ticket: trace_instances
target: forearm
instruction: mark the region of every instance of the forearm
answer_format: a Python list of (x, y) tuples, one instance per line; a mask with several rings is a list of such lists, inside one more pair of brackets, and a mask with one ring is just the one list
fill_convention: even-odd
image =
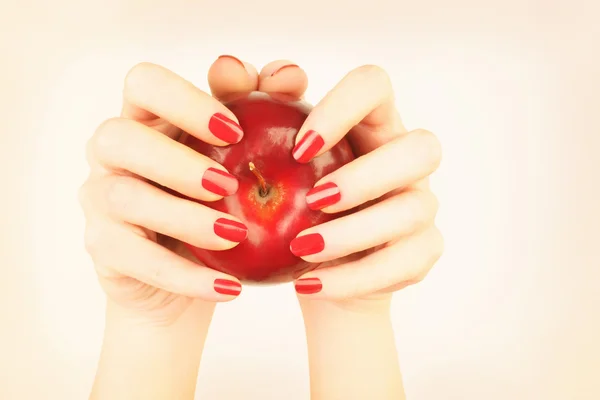
[(90, 400), (119, 400), (142, 399), (147, 400), (190, 399), (194, 398), (198, 369), (207, 332), (214, 310), (214, 304), (196, 302), (191, 305), (177, 321), (168, 326), (162, 326), (134, 319), (117, 306), (109, 302), (107, 309), (106, 326), (103, 346), (97, 373)]
[(324, 302), (301, 300), (301, 304), (305, 323), (308, 347), (311, 389), (311, 400), (357, 399), (400, 400), (405, 398), (402, 380), (389, 312), (389, 301), (377, 305), (368, 304), (362, 309)]

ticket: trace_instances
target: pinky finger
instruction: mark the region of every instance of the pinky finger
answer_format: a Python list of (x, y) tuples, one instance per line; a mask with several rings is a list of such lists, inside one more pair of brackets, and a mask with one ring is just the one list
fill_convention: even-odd
[(107, 222), (90, 223), (86, 229), (86, 249), (96, 264), (109, 267), (119, 273), (149, 285), (172, 293), (213, 302), (229, 301), (237, 297), (241, 292), (241, 284), (237, 279), (231, 276), (197, 264), (174, 253), (169, 250), (121, 225), (106, 221)]
[(443, 251), (443, 238), (437, 228), (432, 227), (420, 233), (401, 240), (383, 249), (357, 260), (338, 266), (319, 269), (309, 272), (299, 278), (295, 283), (295, 287), (298, 294), (307, 295), (315, 299), (342, 300), (370, 295), (392, 287), (400, 288), (416, 282), (422, 280), (440, 257)]

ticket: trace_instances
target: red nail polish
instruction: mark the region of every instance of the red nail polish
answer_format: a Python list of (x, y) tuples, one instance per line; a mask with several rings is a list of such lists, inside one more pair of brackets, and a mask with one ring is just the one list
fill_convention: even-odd
[(295, 289), (297, 293), (302, 294), (312, 294), (320, 292), (322, 289), (322, 283), (319, 278), (303, 278), (295, 281)]
[(211, 192), (221, 196), (228, 196), (234, 194), (238, 190), (239, 184), (237, 179), (232, 175), (225, 171), (211, 167), (206, 170), (202, 178), (202, 187)]
[(322, 236), (318, 233), (314, 233), (294, 238), (290, 244), (290, 249), (292, 253), (298, 257), (301, 257), (315, 254), (321, 252), (324, 248), (325, 244)]
[(241, 242), (246, 239), (248, 231), (247, 227), (242, 223), (224, 218), (218, 218), (214, 224), (214, 231), (216, 235), (224, 239), (234, 242)]
[(295, 64), (289, 64), (281, 67), (274, 71), (270, 76), (271, 77), (275, 76), (277, 74), (283, 70), (290, 68), (299, 68), (299, 66)]
[(208, 127), (210, 132), (215, 136), (220, 139), (230, 144), (234, 144), (240, 141), (243, 135), (243, 132), (241, 126), (223, 114), (221, 113), (216, 113), (210, 118)]
[(313, 130), (308, 130), (304, 136), (297, 144), (292, 151), (292, 155), (298, 162), (303, 163), (308, 163), (319, 151), (324, 145), (324, 140), (317, 132)]
[(230, 59), (237, 62), (240, 65), (245, 69), (245, 65), (241, 60), (234, 56), (230, 55), (221, 55), (216, 59)]
[(214, 284), (214, 289), (217, 293), (236, 296), (241, 293), (241, 284), (235, 281), (224, 279), (215, 279)]
[(319, 210), (336, 203), (341, 199), (341, 194), (339, 188), (334, 182), (329, 182), (315, 187), (308, 192), (306, 196), (306, 200), (309, 208), (313, 210)]

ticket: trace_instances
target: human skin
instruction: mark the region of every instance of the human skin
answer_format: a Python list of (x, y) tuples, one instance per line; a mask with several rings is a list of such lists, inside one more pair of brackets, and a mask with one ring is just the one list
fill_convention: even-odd
[[(238, 244), (215, 234), (214, 222), (221, 217), (236, 222), (236, 218), (168, 194), (163, 187), (209, 203), (223, 197), (199, 184), (208, 168), (224, 171), (223, 167), (176, 142), (182, 130), (214, 146), (236, 141), (243, 135), (234, 116), (217, 100), (229, 95), (256, 90), (302, 98), (309, 80), (302, 69), (288, 60), (273, 61), (258, 72), (252, 65), (226, 55), (213, 63), (208, 74), (210, 93), (204, 93), (165, 68), (146, 63), (133, 67), (125, 81), (122, 116), (104, 122), (90, 140), (87, 153), (91, 172), (79, 195), (87, 221), (86, 248), (92, 257), (107, 297), (105, 341), (91, 398), (192, 399), (204, 341), (216, 303), (234, 300), (242, 289), (237, 278), (201, 266), (187, 251), (182, 241), (207, 249), (228, 249)], [(355, 125), (356, 133), (348, 137), (357, 155), (363, 156), (317, 182), (306, 202), (325, 214), (358, 207), (360, 211), (301, 232), (291, 244), (291, 251), (303, 259), (322, 265), (294, 281), (307, 330), (312, 399), (362, 398), (401, 399), (404, 395), (389, 313), (392, 293), (423, 278), (441, 254), (443, 240), (434, 225), (437, 203), (426, 180), (441, 162), (440, 146), (434, 135), (424, 130), (406, 131), (395, 108), (389, 76), (377, 66), (362, 66), (350, 72), (313, 109), (296, 138), (295, 158), (301, 163), (329, 149)], [(155, 160), (163, 160), (158, 169)], [(356, 234), (368, 230), (369, 235)]]

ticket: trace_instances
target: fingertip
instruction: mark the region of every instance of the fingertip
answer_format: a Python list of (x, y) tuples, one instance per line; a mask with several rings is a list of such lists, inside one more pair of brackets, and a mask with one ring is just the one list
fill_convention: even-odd
[(295, 256), (303, 259), (306, 261), (312, 262), (313, 261), (306, 257), (317, 256), (325, 249), (325, 242), (323, 237), (320, 233), (312, 232), (308, 232), (300, 234), (291, 241), (289, 246), (291, 251)]
[(300, 138), (296, 138), (297, 142), (292, 151), (292, 155), (295, 160), (300, 163), (303, 164), (309, 163), (314, 157), (316, 157), (323, 148), (325, 144), (323, 137), (317, 132), (311, 129), (305, 132)]
[(242, 61), (238, 58), (234, 56), (226, 54), (225, 54), (218, 56), (216, 61), (212, 64), (215, 65), (220, 60), (228, 60), (233, 61), (244, 68), (245, 69), (246, 68), (244, 62)]
[(217, 278), (213, 281), (213, 289), (216, 294), (219, 295), (219, 299), (222, 301), (230, 301), (236, 298), (241, 294), (242, 290), (242, 286), (240, 282), (236, 279), (232, 277), (223, 277)]
[(221, 55), (215, 61), (208, 70), (208, 80), (209, 86), (214, 97), (221, 99), (233, 94), (249, 92), (256, 90), (258, 86), (258, 73), (256, 69), (252, 64), (245, 62), (234, 56), (230, 55)]
[(301, 277), (294, 282), (294, 286), (297, 293), (301, 295), (313, 295), (321, 292), (323, 288), (322, 281), (317, 277), (313, 277), (308, 276), (304, 277)]
[(230, 113), (230, 115), (224, 115), (226, 113), (218, 112), (213, 114), (209, 120), (208, 129), (212, 134), (215, 137), (221, 142), (223, 142), (218, 145), (225, 146), (239, 143), (243, 137), (244, 133), (236, 117)]
[(229, 216), (227, 217), (220, 217), (214, 222), (213, 229), (214, 232), (219, 238), (224, 239), (231, 248), (246, 240), (248, 236), (248, 228), (243, 222), (236, 220)]
[(280, 74), (283, 70), (284, 71), (292, 69), (296, 70), (297, 69), (301, 70), (301, 68), (296, 64), (287, 64), (285, 65), (284, 65), (272, 72), (268, 77), (272, 78), (273, 77)]
[(308, 86), (308, 78), (304, 70), (294, 62), (287, 60), (279, 60), (268, 64), (260, 71), (258, 89), (262, 92), (287, 94), (293, 98), (300, 99), (304, 94)]
[(321, 211), (326, 213), (330, 213), (331, 207), (336, 204), (341, 200), (341, 194), (340, 189), (336, 183), (330, 181), (323, 183), (318, 183), (310, 190), (306, 193), (306, 203), (309, 208), (314, 211)]
[(239, 189), (239, 180), (222, 166), (217, 164), (206, 169), (202, 176), (201, 183), (203, 189), (207, 192), (204, 196), (203, 200), (210, 201), (215, 201), (220, 200), (224, 197), (234, 195)]

